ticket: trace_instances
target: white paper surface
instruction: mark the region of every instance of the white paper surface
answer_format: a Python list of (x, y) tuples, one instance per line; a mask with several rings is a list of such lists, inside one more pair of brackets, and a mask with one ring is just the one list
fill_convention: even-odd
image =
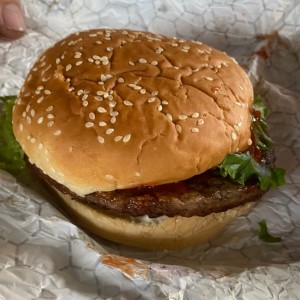
[[(104, 27), (146, 30), (162, 34), (199, 40), (221, 49), (234, 56), (246, 68), (255, 88), (255, 92), (265, 97), (272, 111), (269, 120), (271, 134), (276, 143), (277, 164), (287, 170), (286, 184), (277, 190), (270, 190), (249, 215), (235, 220), (221, 236), (205, 244), (180, 251), (168, 252), (148, 252), (114, 244), (98, 238), (89, 237), (58, 212), (48, 201), (52, 197), (39, 186), (19, 184), (9, 173), (0, 170), (0, 299), (300, 299), (300, 85), (300, 3), (296, 0), (231, 0), (227, 1), (179, 0), (121, 0), (117, 1), (67, 0), (22, 1), (28, 26), (28, 32), (24, 38), (13, 42), (0, 42), (0, 95), (16, 94), (22, 85), (25, 76), (40, 52), (69, 33), (79, 30)], [(258, 221), (266, 219), (271, 234), (283, 237), (283, 242), (276, 244), (266, 244), (258, 239)]]

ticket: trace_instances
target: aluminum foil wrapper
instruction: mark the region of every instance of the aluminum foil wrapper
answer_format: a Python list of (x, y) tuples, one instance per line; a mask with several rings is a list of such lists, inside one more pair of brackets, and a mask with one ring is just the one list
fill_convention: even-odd
[[(29, 69), (41, 52), (58, 40), (75, 31), (99, 27), (145, 30), (182, 38), (199, 40), (221, 49), (234, 56), (247, 71), (253, 83), (256, 93), (265, 97), (271, 109), (269, 120), (271, 137), (276, 141), (277, 166), (287, 169), (286, 184), (278, 189), (269, 191), (249, 215), (236, 219), (219, 237), (204, 244), (179, 251), (148, 252), (119, 245), (88, 235), (73, 224), (47, 201), (52, 198), (42, 187), (27, 179), (18, 181), (10, 174), (0, 170), (0, 299), (7, 299), (300, 299), (300, 3), (296, 0), (228, 0), (151, 0), (23, 0), (22, 2), (28, 27), (28, 33), (18, 41), (0, 41), (0, 95), (12, 95), (18, 92)], [(282, 242), (274, 244), (265, 243), (258, 238), (258, 221), (267, 220), (269, 231), (274, 235), (282, 237)]]

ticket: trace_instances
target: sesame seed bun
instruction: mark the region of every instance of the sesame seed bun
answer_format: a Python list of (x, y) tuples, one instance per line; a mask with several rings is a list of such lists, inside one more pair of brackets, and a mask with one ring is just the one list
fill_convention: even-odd
[(26, 79), (14, 108), (13, 119), (13, 129), (16, 137), (31, 162), (49, 176), (75, 193), (82, 196), (97, 191), (106, 191), (179, 181), (203, 172), (220, 164), (228, 153), (247, 150), (250, 137), (250, 109), (253, 99), (253, 90), (248, 77), (235, 60), (224, 53), (199, 42), (174, 39), (145, 32), (99, 29), (72, 34), (45, 51), (33, 66)]

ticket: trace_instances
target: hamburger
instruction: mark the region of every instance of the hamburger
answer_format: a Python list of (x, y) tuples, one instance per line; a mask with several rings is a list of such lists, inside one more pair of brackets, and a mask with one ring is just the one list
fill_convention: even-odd
[[(57, 201), (77, 224), (102, 237), (120, 243), (147, 249), (173, 249), (185, 247), (208, 240), (217, 234), (233, 219), (247, 212), (273, 182), (279, 182), (277, 169), (272, 167), (274, 159), (271, 151), (262, 149), (267, 143), (260, 131), (254, 131), (253, 120), (260, 128), (264, 110), (253, 110), (253, 88), (247, 75), (234, 59), (226, 54), (200, 42), (166, 37), (146, 32), (123, 30), (96, 29), (75, 33), (58, 42), (41, 55), (31, 69), (17, 98), (13, 111), (13, 132), (25, 153), (27, 164), (55, 193)], [(244, 163), (250, 157), (252, 167), (259, 165), (264, 171), (264, 175), (238, 169), (244, 164), (235, 162), (238, 156)]]

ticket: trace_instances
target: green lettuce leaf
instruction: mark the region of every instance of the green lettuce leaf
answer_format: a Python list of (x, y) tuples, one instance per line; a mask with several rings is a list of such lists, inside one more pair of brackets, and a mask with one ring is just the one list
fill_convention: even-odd
[(277, 187), (285, 183), (284, 175), (285, 171), (280, 168), (271, 168), (259, 163), (251, 156), (250, 152), (246, 152), (244, 153), (230, 154), (226, 156), (222, 164), (219, 166), (221, 175), (225, 177), (228, 176), (234, 181), (239, 183), (243, 185), (249, 180), (254, 178), (259, 180), (260, 185), (260, 189), (265, 190), (271, 187)]
[(257, 95), (254, 99), (253, 105), (252, 107), (253, 111), (252, 116), (252, 121), (251, 125), (254, 141), (256, 145), (260, 150), (263, 154), (264, 154), (273, 147), (274, 143), (267, 133), (268, 129), (268, 126), (265, 120), (265, 119), (269, 114), (269, 109), (266, 103), (262, 97)]
[(266, 119), (270, 112), (270, 111), (264, 99), (259, 95), (255, 97), (253, 102), (252, 109), (256, 111), (260, 112), (261, 116), (262, 119)]
[[(259, 162), (251, 155), (250, 151), (244, 153), (228, 154), (220, 166), (219, 166), (221, 175), (225, 177), (228, 176), (234, 181), (244, 185), (249, 180), (259, 180), (261, 190), (265, 190), (271, 187), (277, 187), (285, 183), (285, 170), (274, 167), (270, 167), (264, 164), (263, 161)], [(269, 110), (264, 100), (260, 95), (254, 98), (251, 127), (254, 145), (263, 156), (271, 149), (274, 143), (267, 133), (268, 127), (265, 119), (269, 114)]]
[(269, 234), (266, 222), (267, 221), (263, 220), (258, 223), (260, 227), (259, 235), (259, 239), (260, 239), (265, 242), (270, 243), (277, 243), (282, 241), (282, 238), (280, 237), (275, 237)]
[(8, 96), (6, 97), (0, 97), (0, 101), (2, 102), (2, 112), (0, 115), (0, 168), (6, 170), (11, 173), (15, 175), (19, 173), (23, 169), (25, 165), (24, 158), (24, 153), (21, 147), (18, 142), (17, 142), (13, 133), (12, 124), (12, 111), (16, 98), (15, 96)]

